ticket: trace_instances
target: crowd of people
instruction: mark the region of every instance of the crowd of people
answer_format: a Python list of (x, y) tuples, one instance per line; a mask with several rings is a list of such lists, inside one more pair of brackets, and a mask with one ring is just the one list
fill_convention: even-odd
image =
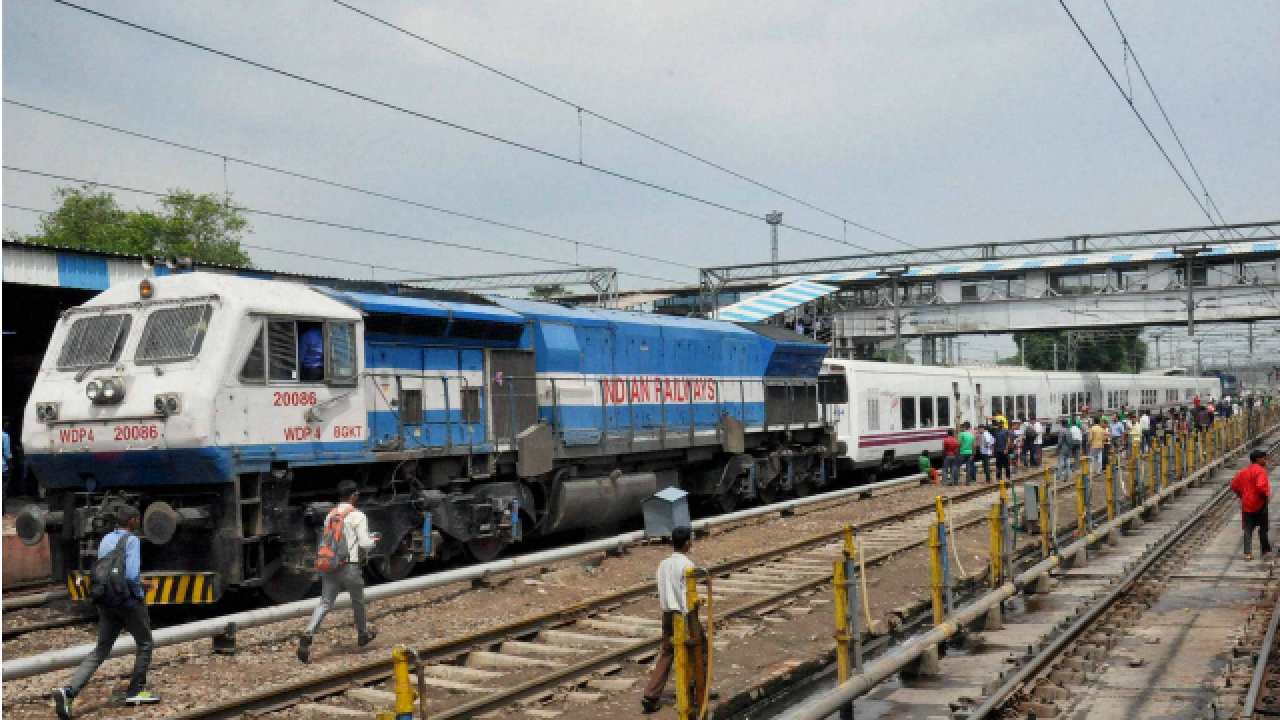
[[(1185, 435), (1211, 427), (1217, 418), (1229, 418), (1241, 411), (1242, 402), (1262, 403), (1262, 399), (1220, 398), (1201, 398), (1197, 395), (1190, 406), (1166, 410), (1136, 410), (1124, 405), (1114, 412), (1093, 413), (1087, 403), (1079, 411), (1063, 418), (1055, 440), (1057, 451), (1056, 473), (1059, 478), (1068, 477), (1077, 470), (1086, 451), (1091, 474), (1099, 474), (1114, 458), (1121, 460), (1150, 451), (1155, 444), (1165, 442), (1166, 438)], [(1048, 429), (1041, 419), (1022, 416), (1013, 421), (1002, 414), (984, 416), (983, 424), (962, 423), (959, 433), (950, 429), (942, 443), (942, 469), (933, 468), (930, 451), (921, 452), (919, 470), (930, 475), (935, 483), (946, 485), (976, 484), (980, 467), (985, 482), (992, 482), (992, 465), (996, 481), (1011, 479), (1012, 467), (1041, 468)]]

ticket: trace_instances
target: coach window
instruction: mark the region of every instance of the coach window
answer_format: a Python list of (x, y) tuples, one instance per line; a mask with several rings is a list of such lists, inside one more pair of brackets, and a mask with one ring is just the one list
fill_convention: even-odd
[(1026, 417), (1026, 395), (1018, 395), (1016, 398), (1016, 416), (1020, 419)]
[(921, 397), (919, 400), (919, 427), (924, 428), (934, 427), (934, 401), (932, 397)]
[(1067, 392), (1060, 394), (1061, 406), (1061, 414), (1065, 416), (1069, 414), (1069, 401)]
[(1004, 396), (1004, 407), (1006, 420), (1012, 419), (1014, 416), (1015, 405), (1014, 396)]
[(846, 377), (840, 374), (819, 375), (818, 384), (819, 400), (820, 404), (848, 404), (848, 389)]
[(903, 397), (901, 400), (901, 430), (908, 430), (916, 428), (916, 397)]
[(948, 427), (951, 425), (950, 402), (950, 398), (944, 397), (937, 397), (936, 402), (937, 427)]
[(1037, 418), (1037, 395), (1028, 395), (1028, 418), (1034, 422)]
[(991, 401), (991, 412), (992, 416), (1003, 414), (1003, 402), (1001, 396), (992, 396)]

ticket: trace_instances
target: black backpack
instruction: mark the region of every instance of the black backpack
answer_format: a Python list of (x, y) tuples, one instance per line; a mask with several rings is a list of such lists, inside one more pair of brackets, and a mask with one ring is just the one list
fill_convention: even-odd
[(126, 543), (134, 536), (127, 534), (122, 536), (112, 550), (95, 561), (90, 571), (90, 598), (95, 605), (106, 608), (119, 608), (124, 606), (134, 597), (126, 577)]

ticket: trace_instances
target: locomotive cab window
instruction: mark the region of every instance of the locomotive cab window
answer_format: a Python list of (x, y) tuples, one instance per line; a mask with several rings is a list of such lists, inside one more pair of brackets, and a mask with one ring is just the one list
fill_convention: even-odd
[(257, 337), (242, 367), (241, 380), (249, 383), (290, 382), (344, 384), (354, 383), (357, 375), (354, 325), (350, 323), (315, 321), (270, 319), (258, 326)]
[(117, 362), (130, 329), (132, 315), (116, 314), (76, 318), (72, 323), (59, 355), (56, 368), (63, 371), (76, 370)]
[(212, 312), (212, 305), (203, 304), (179, 307), (158, 309), (151, 313), (146, 322), (135, 355), (135, 364), (149, 364), (178, 361), (196, 357), (199, 353), (205, 337)]

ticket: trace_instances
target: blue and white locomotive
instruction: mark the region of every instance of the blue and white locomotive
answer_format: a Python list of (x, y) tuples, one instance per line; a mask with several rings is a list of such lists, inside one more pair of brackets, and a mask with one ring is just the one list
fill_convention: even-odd
[(609, 527), (636, 515), (644, 497), (676, 484), (704, 502), (731, 509), (739, 500), (802, 492), (825, 483), (834, 441), (818, 397), (818, 376), (827, 347), (778, 328), (596, 309), (570, 309), (547, 303), (358, 283), (317, 286), (194, 271), (116, 286), (63, 315), (52, 337), (26, 410), (23, 441), (28, 462), (47, 492), (50, 512), (23, 514), (17, 531), (28, 542), (49, 534), (56, 577), (66, 577), (73, 597), (84, 597), (84, 574), (119, 502), (136, 503), (144, 513), (143, 574), (160, 580), (148, 601), (157, 604), (213, 603), (231, 588), (259, 588), (276, 601), (296, 599), (312, 585), (316, 534), (341, 479), (357, 479), (373, 531), (383, 534), (370, 562), (370, 571), (386, 581), (405, 577), (422, 559), (463, 553), (489, 560), (515, 540), (576, 529)]

